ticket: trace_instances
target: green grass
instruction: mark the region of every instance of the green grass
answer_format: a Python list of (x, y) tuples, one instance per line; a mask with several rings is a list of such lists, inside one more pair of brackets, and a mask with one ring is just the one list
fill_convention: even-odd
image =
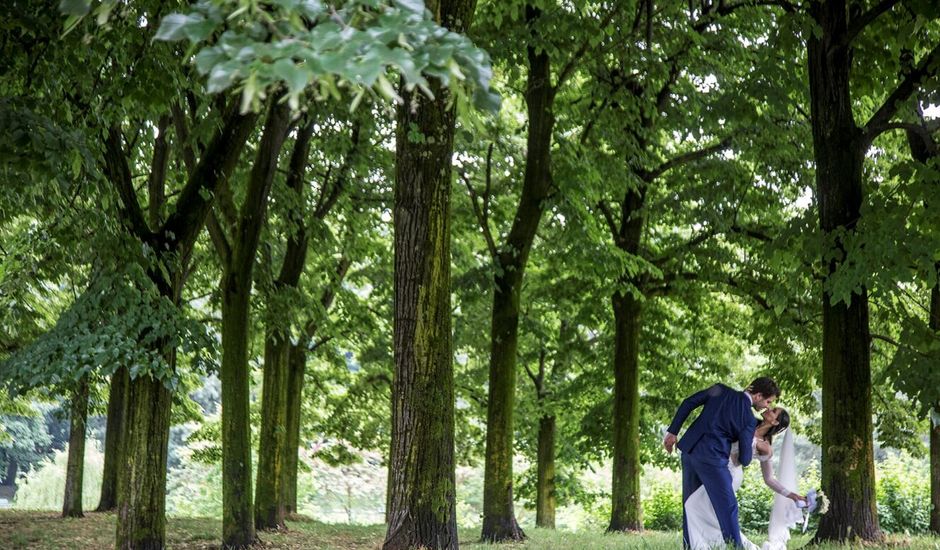
[[(83, 519), (64, 519), (51, 512), (0, 510), (0, 547), (25, 550), (104, 549), (113, 547), (114, 514), (89, 513)], [(497, 548), (508, 550), (620, 550), (624, 549), (673, 550), (681, 548), (679, 533), (648, 532), (638, 535), (609, 535), (593, 532), (570, 532), (528, 529), (528, 542), (494, 546), (477, 542), (478, 530), (461, 530), (461, 548), (481, 550)], [(289, 531), (280, 533), (261, 533), (259, 549), (351, 550), (376, 550), (380, 548), (384, 533), (384, 526), (331, 525), (312, 521), (289, 522)], [(218, 549), (222, 523), (215, 518), (168, 518), (168, 543), (171, 549), (200, 550)], [(905, 548), (913, 550), (940, 550), (940, 537), (891, 537), (885, 545), (863, 548)], [(800, 537), (791, 541), (790, 548), (802, 548), (808, 537)], [(861, 546), (825, 546), (818, 549), (857, 548)]]

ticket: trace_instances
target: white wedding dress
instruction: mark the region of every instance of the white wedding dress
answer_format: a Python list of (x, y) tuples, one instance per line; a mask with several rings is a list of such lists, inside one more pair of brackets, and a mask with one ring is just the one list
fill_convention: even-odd
[[(760, 456), (755, 450), (754, 455), (760, 463), (764, 481), (776, 494), (768, 528), (768, 540), (762, 547), (758, 547), (742, 534), (741, 539), (745, 550), (785, 550), (790, 536), (789, 527), (802, 521), (802, 513), (792, 500), (785, 496), (791, 491), (787, 487), (796, 487), (794, 447), (790, 430), (787, 430), (780, 455), (780, 480), (775, 478), (770, 456)], [(685, 502), (685, 507), (691, 550), (707, 550), (726, 547), (714, 508), (708, 496), (704, 486), (697, 489)], [(738, 443), (733, 443), (728, 465), (732, 480), (732, 489), (736, 494), (743, 480), (743, 467), (737, 463)], [(751, 443), (756, 446), (756, 440)]]

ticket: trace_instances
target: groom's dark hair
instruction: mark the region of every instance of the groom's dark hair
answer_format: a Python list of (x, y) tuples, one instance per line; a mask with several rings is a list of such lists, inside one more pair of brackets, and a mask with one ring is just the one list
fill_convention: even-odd
[(768, 377), (758, 377), (748, 386), (747, 391), (752, 394), (761, 393), (765, 397), (773, 396), (778, 397), (780, 396), (780, 390), (775, 381)]

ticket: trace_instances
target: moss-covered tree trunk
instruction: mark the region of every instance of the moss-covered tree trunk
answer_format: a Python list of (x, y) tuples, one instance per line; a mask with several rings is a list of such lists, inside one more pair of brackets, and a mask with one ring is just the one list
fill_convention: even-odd
[[(527, 49), (529, 69), (525, 96), (528, 119), (527, 151), (523, 187), (515, 217), (506, 241), (497, 255), (497, 273), (494, 278), (494, 293), (491, 325), (487, 429), (485, 459), (482, 540), (489, 541), (522, 540), (525, 536), (514, 516), (513, 495), (513, 414), (516, 379), (519, 312), (519, 304), (524, 272), (537, 229), (552, 187), (551, 146), (554, 123), (553, 104), (556, 90), (552, 87), (550, 59), (546, 52), (530, 45)], [(527, 5), (526, 12), (527, 21), (534, 22), (540, 17), (539, 9)]]
[[(417, 548), (457, 550), (458, 540), (455, 505), (454, 423), (454, 381), (451, 333), (451, 291), (450, 206), (453, 144), (456, 116), (446, 90), (436, 79), (430, 83), (435, 99), (402, 90), (403, 104), (398, 111), (396, 142), (396, 169), (394, 191), (394, 347), (395, 369), (392, 390), (392, 431), (389, 465), (388, 527), (382, 550), (406, 550)], [(426, 5), (444, 27), (462, 33), (469, 27), (474, 9), (474, 0), (431, 0)]]
[(116, 547), (122, 550), (161, 550), (165, 548), (165, 495), (166, 473), (172, 394), (161, 381), (148, 376), (140, 376), (129, 383), (127, 427), (124, 451), (124, 463), (120, 469), (118, 479), (119, 497), (116, 535), (117, 541)]
[(122, 462), (121, 453), (122, 453), (127, 411), (127, 390), (129, 382), (128, 368), (120, 367), (111, 375), (105, 438), (104, 460), (100, 498), (96, 511), (101, 512), (115, 510), (117, 506), (118, 488), (117, 489), (118, 471)]
[(286, 393), (287, 387), (287, 355), (289, 351), (289, 335), (269, 330), (265, 342), (261, 423), (258, 457), (257, 484), (255, 499), (255, 527), (260, 530), (286, 528), (286, 503), (281, 500), (282, 493), (281, 482), (284, 478), (286, 429), (287, 425)]
[(285, 427), (285, 446), (286, 452), (284, 474), (284, 480), (282, 484), (283, 498), (287, 514), (298, 513), (297, 494), (297, 480), (298, 472), (302, 400), (307, 352), (304, 346), (296, 345), (291, 345), (288, 354), (288, 361), (287, 365), (288, 373), (286, 400), (287, 419)]
[(89, 394), (89, 384), (88, 375), (84, 375), (79, 381), (70, 398), (70, 424), (69, 445), (66, 470), (64, 498), (62, 514), (63, 517), (83, 517), (82, 496), (87, 417)]
[[(186, 272), (185, 268), (198, 235), (202, 230), (213, 196), (219, 185), (232, 171), (255, 123), (255, 115), (239, 115), (236, 102), (221, 113), (218, 127), (197, 163), (191, 151), (186, 156), (190, 175), (177, 200), (173, 211), (159, 227), (149, 228), (141, 209), (123, 142), (121, 129), (118, 125), (109, 129), (104, 156), (105, 172), (120, 198), (120, 218), (128, 233), (140, 243), (159, 253), (164, 269), (154, 268), (147, 272), (161, 296), (178, 307)], [(120, 550), (148, 550), (165, 548), (165, 501), (167, 454), (172, 397), (163, 380), (144, 373), (128, 382), (122, 465), (118, 469), (118, 508), (114, 546)], [(171, 372), (175, 369), (175, 348), (164, 342), (155, 342), (152, 349), (163, 356)], [(159, 157), (168, 151), (163, 147), (155, 147), (153, 163), (154, 171), (166, 164)], [(159, 215), (159, 208), (153, 208), (153, 217)], [(155, 202), (162, 206), (162, 196)], [(181, 133), (180, 142), (187, 142)]]
[[(850, 303), (832, 304), (833, 295), (828, 291), (823, 292), (822, 409), (822, 485), (831, 502), (830, 511), (822, 517), (814, 541), (857, 539), (877, 540), (882, 537), (876, 512), (872, 421), (869, 314), (867, 289), (862, 285), (861, 290), (852, 294)], [(844, 0), (812, 3), (811, 12), (821, 29), (808, 34), (808, 55), (813, 141), (816, 170), (816, 192), (821, 230), (826, 235), (843, 232), (849, 237), (856, 231), (863, 199), (862, 168), (865, 150), (862, 132), (855, 124), (850, 93), (851, 48), (847, 36), (847, 8)], [(824, 258), (830, 275), (836, 271), (845, 253), (845, 237), (835, 239), (835, 254), (827, 250)]]
[(641, 470), (639, 448), (639, 341), (641, 302), (628, 291), (619, 291), (612, 296), (615, 325), (613, 423), (612, 513), (608, 531), (642, 531), (642, 514), (640, 494), (640, 478)]
[(269, 109), (261, 139), (247, 184), (243, 204), (234, 223), (233, 232), (222, 255), (224, 268), (220, 286), (222, 293), (222, 343), (223, 351), (221, 364), (223, 513), (223, 546), (229, 548), (245, 548), (256, 541), (252, 501), (251, 435), (249, 402), (250, 374), (248, 362), (249, 316), (253, 268), (261, 230), (265, 216), (269, 193), (277, 167), (279, 154), (289, 128), (290, 116), (288, 106), (274, 103)]
[(250, 274), (242, 270), (227, 268), (222, 279), (222, 345), (223, 349), (221, 375), (222, 425), (223, 454), (222, 459), (223, 493), (223, 547), (243, 548), (255, 543), (254, 523), (252, 515), (251, 472), (251, 440), (249, 410), (248, 334), (250, 286)]
[[(928, 424), (930, 428), (929, 450), (930, 458), (930, 500), (931, 504), (930, 517), (930, 529), (933, 533), (940, 534), (940, 404), (936, 404)], [(940, 335), (940, 281), (931, 289), (930, 316), (930, 327), (936, 335)], [(940, 264), (936, 272), (940, 275)]]
[[(642, 299), (635, 294), (641, 292), (640, 282), (625, 276), (620, 281), (621, 288), (612, 295), (611, 301), (615, 323), (613, 367), (614, 375), (612, 428), (613, 458), (612, 493), (612, 510), (608, 531), (638, 531), (643, 529), (640, 491), (640, 479), (641, 469), (639, 449), (640, 445), (639, 434), (640, 417), (639, 396), (639, 336), (641, 327)], [(612, 237), (617, 247), (625, 253), (636, 256), (640, 254), (640, 247), (645, 218), (643, 210), (648, 183), (640, 178), (643, 183), (626, 191), (620, 205), (620, 223)]]
[[(297, 446), (290, 447), (289, 434), (293, 428), (288, 394), (291, 380), (290, 363), (291, 345), (289, 328), (275, 324), (266, 328), (263, 376), (262, 411), (258, 454), (259, 458), (255, 506), (255, 525), (257, 529), (284, 529), (287, 514), (295, 512), (296, 498), (285, 485), (290, 479), (288, 469), (290, 461), (296, 466)], [(313, 124), (306, 124), (298, 133), (292, 150), (287, 179), (287, 185), (294, 195), (294, 206), (290, 215), (297, 225), (296, 230), (289, 235), (281, 270), (275, 282), (275, 292), (296, 288), (302, 275), (306, 258), (307, 240), (303, 204), (307, 158), (314, 128)], [(299, 425), (299, 414), (296, 419)]]
[(555, 529), (555, 510), (556, 506), (555, 483), (555, 440), (556, 420), (554, 415), (543, 415), (540, 419), (539, 425), (537, 453), (537, 478), (536, 513), (536, 526), (544, 528)]

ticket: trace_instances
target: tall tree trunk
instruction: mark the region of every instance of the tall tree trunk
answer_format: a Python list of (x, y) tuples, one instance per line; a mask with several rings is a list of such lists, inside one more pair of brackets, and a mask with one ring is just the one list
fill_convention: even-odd
[(307, 352), (304, 346), (298, 345), (291, 345), (288, 355), (288, 370), (286, 402), (287, 418), (285, 429), (286, 435), (285, 439), (286, 457), (284, 472), (285, 479), (282, 485), (283, 495), (287, 514), (298, 513), (297, 494), (297, 481), (299, 457), (300, 432), (302, 400)]
[(537, 488), (536, 511), (536, 526), (546, 528), (555, 529), (555, 510), (556, 506), (555, 485), (555, 436), (556, 420), (554, 415), (545, 415), (540, 418), (538, 437), (537, 460)]
[(66, 473), (64, 499), (62, 517), (83, 517), (82, 496), (82, 488), (83, 480), (89, 386), (88, 374), (81, 378), (71, 397), (70, 410), (70, 425), (69, 446)]
[(222, 278), (222, 344), (223, 350), (221, 376), (223, 462), (223, 547), (243, 548), (255, 543), (254, 523), (251, 513), (251, 441), (249, 411), (248, 335), (249, 321), (250, 275), (244, 271), (227, 268)]
[[(152, 269), (147, 273), (161, 295), (178, 308), (189, 256), (197, 237), (203, 227), (213, 196), (219, 185), (231, 173), (254, 126), (254, 114), (239, 115), (236, 102), (221, 116), (221, 122), (198, 163), (189, 150), (190, 177), (180, 193), (173, 212), (158, 229), (151, 230), (144, 219), (132, 178), (119, 126), (109, 130), (104, 159), (105, 171), (120, 199), (120, 218), (128, 233), (152, 250), (162, 253), (165, 269)], [(118, 474), (118, 510), (115, 535), (115, 547), (120, 550), (156, 550), (165, 548), (165, 506), (166, 472), (172, 394), (163, 381), (148, 374), (129, 380), (123, 461)], [(171, 371), (175, 370), (176, 348), (166, 342), (155, 342), (153, 349), (162, 355)], [(159, 170), (160, 160), (155, 150), (154, 166)], [(158, 208), (153, 208), (152, 217), (159, 216)]]
[[(396, 166), (394, 210), (394, 346), (395, 368), (392, 392), (392, 431), (389, 465), (388, 527), (382, 550), (403, 550), (418, 548), (457, 550), (458, 542), (455, 505), (454, 422), (455, 399), (451, 334), (450, 207), (453, 143), (456, 115), (447, 90), (435, 79), (431, 83), (434, 99), (402, 89), (403, 105), (399, 108), (396, 133)], [(475, 5), (474, 0), (432, 0), (426, 5), (443, 26), (458, 33), (469, 28)], [(425, 137), (419, 141), (408, 136), (417, 130)]]
[[(935, 415), (940, 415), (940, 403), (937, 403), (928, 416), (929, 438), (930, 476), (930, 530), (940, 535), (940, 423), (934, 425)], [(933, 156), (936, 156), (937, 142), (931, 137), (926, 137), (919, 133), (908, 130), (907, 136), (912, 158), (917, 162), (927, 165)], [(940, 282), (936, 282), (931, 290), (928, 326), (933, 332), (936, 337), (940, 337)], [(922, 110), (918, 108), (917, 113), (921, 123), (921, 127), (926, 130)], [(940, 263), (936, 263), (934, 267), (935, 282), (940, 276)], [(925, 200), (924, 209), (930, 209)]]
[(265, 216), (269, 193), (277, 167), (279, 154), (289, 127), (289, 108), (283, 104), (275, 104), (270, 107), (239, 215), (226, 259), (221, 282), (222, 296), (222, 342), (223, 352), (221, 369), (222, 433), (223, 458), (222, 463), (223, 489), (223, 548), (245, 548), (254, 543), (256, 538), (252, 513), (251, 464), (251, 437), (249, 405), (250, 387), (250, 374), (248, 362), (249, 317), (253, 267), (261, 229)]
[[(821, 518), (815, 541), (856, 539), (877, 540), (882, 537), (875, 506), (869, 320), (867, 288), (852, 294), (850, 303), (833, 304), (830, 291), (823, 292), (822, 437), (822, 486), (831, 500), (830, 511)], [(855, 232), (863, 199), (862, 170), (864, 149), (862, 132), (854, 122), (850, 92), (851, 49), (847, 39), (847, 12), (844, 0), (811, 3), (811, 11), (821, 30), (810, 33), (808, 40), (808, 56), (816, 180), (820, 225), (825, 236), (837, 231)], [(834, 255), (828, 250), (824, 258), (832, 275), (845, 255), (844, 239), (836, 238)]]
[(611, 520), (607, 531), (637, 531), (643, 528), (639, 480), (641, 475), (639, 428), (639, 341), (641, 302), (629, 291), (619, 291), (612, 296), (615, 325), (613, 424), (613, 463)]
[(118, 471), (122, 463), (123, 444), (128, 403), (126, 398), (129, 382), (129, 372), (127, 368), (120, 367), (111, 376), (105, 439), (105, 451), (100, 499), (96, 512), (114, 511), (117, 507), (118, 489), (117, 485)]
[[(512, 226), (505, 242), (497, 257), (497, 273), (494, 278), (494, 293), (491, 326), (491, 348), (489, 368), (489, 389), (485, 462), (482, 537), (483, 541), (523, 540), (525, 536), (514, 517), (513, 494), (513, 414), (515, 389), (520, 295), (528, 256), (552, 186), (551, 159), (551, 145), (554, 121), (553, 106), (555, 91), (551, 83), (551, 68), (548, 53), (531, 46), (527, 50), (529, 69), (525, 98), (528, 118), (527, 152), (522, 193)], [(541, 16), (538, 9), (526, 6), (527, 21), (533, 22)]]
[(285, 440), (287, 423), (286, 393), (287, 389), (287, 362), (290, 343), (287, 339), (290, 335), (269, 330), (265, 343), (261, 425), (259, 443), (257, 481), (255, 508), (255, 527), (260, 530), (286, 528), (286, 503), (280, 499), (284, 494), (280, 483), (284, 478), (284, 471), (286, 456)]
[[(611, 301), (615, 321), (613, 415), (612, 421), (613, 439), (612, 511), (608, 531), (638, 531), (643, 529), (640, 490), (641, 466), (639, 452), (640, 443), (639, 438), (640, 411), (639, 404), (639, 336), (641, 325), (642, 300), (633, 293), (641, 291), (639, 282), (624, 275), (619, 282), (622, 289), (613, 294)], [(647, 189), (650, 182), (641, 178), (642, 183), (637, 187), (627, 189), (620, 204), (620, 225), (613, 237), (615, 244), (624, 252), (635, 256), (639, 255), (645, 220), (643, 208)]]
[[(165, 493), (167, 460), (172, 394), (160, 380), (147, 376), (141, 376), (130, 381), (128, 392), (128, 412), (124, 446), (124, 463), (119, 470), (118, 481), (119, 497), (116, 536), (116, 548), (123, 550), (163, 550), (165, 546)], [(175, 350), (173, 354), (171, 365), (175, 365)]]
[[(931, 508), (930, 515), (930, 529), (933, 533), (940, 534), (940, 404), (936, 404), (929, 420), (930, 432), (930, 495)], [(936, 335), (940, 335), (940, 281), (931, 289), (930, 320), (930, 327)], [(940, 276), (940, 263), (937, 271)]]
[[(292, 497), (285, 483), (290, 483), (289, 462), (296, 468), (297, 446), (289, 447), (289, 434), (293, 428), (289, 397), (291, 374), (290, 356), (291, 352), (290, 331), (288, 327), (271, 326), (266, 329), (265, 353), (263, 372), (262, 414), (259, 444), (255, 515), (255, 526), (259, 529), (281, 529), (286, 527), (286, 515), (296, 510), (296, 487)], [(280, 292), (297, 287), (306, 261), (307, 241), (303, 203), (307, 159), (314, 126), (307, 123), (298, 134), (291, 155), (287, 184), (293, 193), (296, 206), (289, 215), (298, 225), (295, 232), (289, 235), (281, 270), (275, 282), (275, 291)], [(299, 413), (297, 419), (299, 430)]]

